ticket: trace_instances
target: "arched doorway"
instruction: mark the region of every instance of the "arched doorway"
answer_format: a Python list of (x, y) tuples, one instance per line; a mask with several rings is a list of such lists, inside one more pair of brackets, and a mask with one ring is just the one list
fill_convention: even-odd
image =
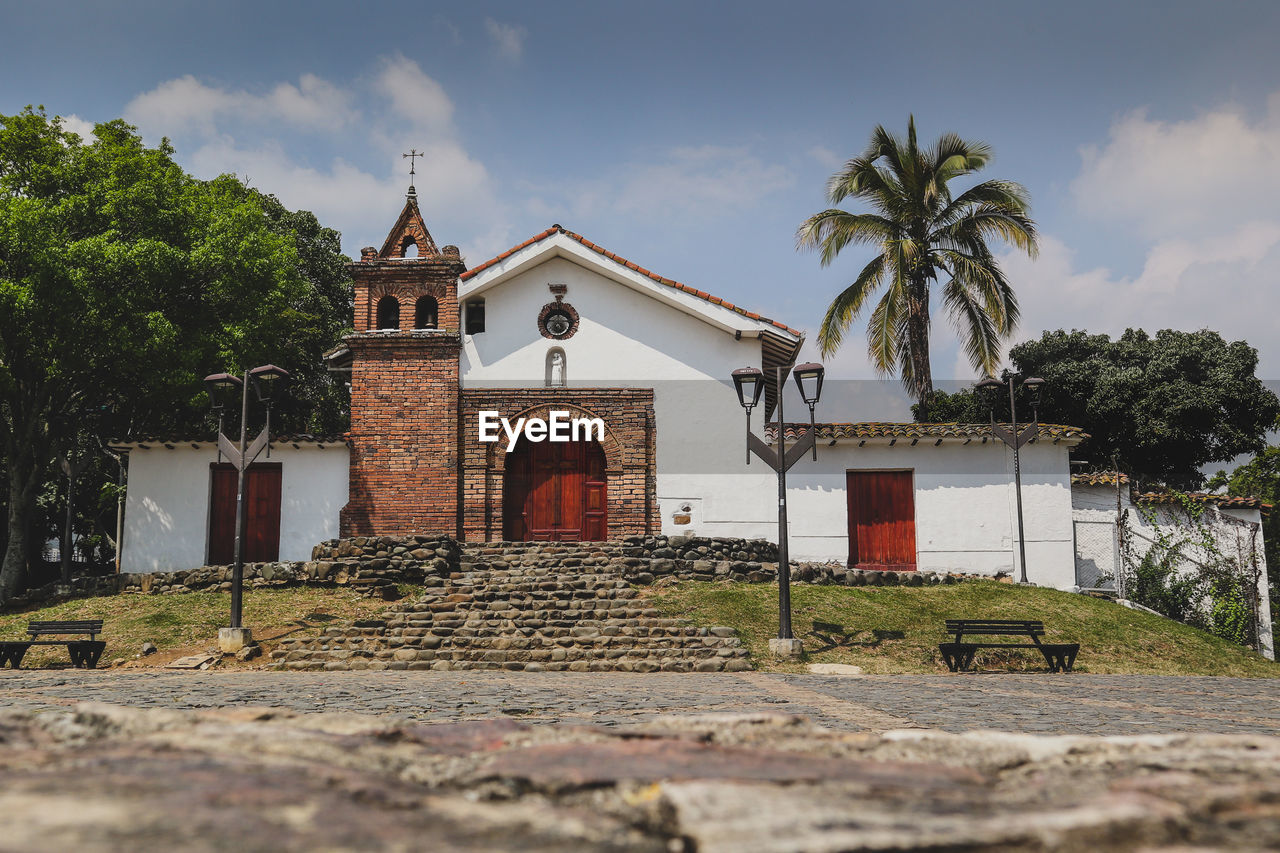
[(604, 453), (597, 441), (537, 442), (521, 440), (505, 460), (504, 489), (504, 538), (510, 541), (599, 541), (607, 538), (607, 485)]

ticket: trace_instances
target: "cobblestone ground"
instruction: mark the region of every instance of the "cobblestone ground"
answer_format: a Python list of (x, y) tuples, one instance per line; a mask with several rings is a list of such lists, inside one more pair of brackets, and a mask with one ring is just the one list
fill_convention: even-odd
[(781, 712), (803, 715), (826, 727), (846, 731), (928, 728), (954, 732), (983, 729), (1042, 734), (1132, 735), (1183, 732), (1280, 735), (1280, 682), (1264, 679), (1152, 676), (978, 674), (955, 676), (873, 676), (851, 677), (753, 673), (664, 674), (444, 672), (356, 673), (5, 671), (0, 672), (0, 708), (23, 712), (67, 708), (85, 700), (146, 708), (193, 709), (245, 706), (283, 707), (300, 712), (341, 711), (393, 715), (419, 721), (442, 722), (506, 717), (534, 723), (589, 723), (611, 726), (642, 722), (663, 714)]

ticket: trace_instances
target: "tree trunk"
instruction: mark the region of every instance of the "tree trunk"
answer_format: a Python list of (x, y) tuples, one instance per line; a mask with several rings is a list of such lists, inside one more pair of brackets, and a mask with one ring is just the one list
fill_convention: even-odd
[(9, 456), (9, 497), (7, 526), (8, 538), (3, 560), (0, 564), (0, 603), (7, 601), (22, 591), (26, 577), (28, 552), (27, 543), (32, 511), (39, 480), (34, 450), (12, 447)]
[(908, 331), (913, 379), (912, 383), (914, 392), (923, 413), (927, 409), (927, 398), (933, 391), (929, 353), (929, 291), (927, 282), (918, 282), (913, 286), (908, 323)]
[(7, 528), (8, 536), (3, 561), (0, 565), (0, 604), (22, 592), (27, 573), (29, 552), (28, 541), (37, 492), (40, 487), (44, 464), (47, 460), (49, 436), (41, 406), (29, 405), (31, 400), (23, 400), (21, 406), (11, 406), (11, 412), (34, 412), (25, 423), (15, 417), (7, 434), (8, 490), (9, 494)]

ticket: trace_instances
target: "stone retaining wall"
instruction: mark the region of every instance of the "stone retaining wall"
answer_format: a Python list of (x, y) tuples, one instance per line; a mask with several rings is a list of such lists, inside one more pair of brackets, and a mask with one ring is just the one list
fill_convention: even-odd
[[(394, 598), (396, 584), (421, 584), (429, 577), (446, 578), (461, 567), (463, 550), (495, 553), (513, 544), (540, 556), (554, 557), (558, 553), (587, 549), (594, 555), (594, 563), (618, 571), (627, 581), (645, 586), (665, 577), (687, 580), (768, 583), (777, 580), (777, 546), (765, 540), (674, 536), (633, 536), (618, 541), (579, 543), (459, 543), (450, 537), (389, 537), (369, 536), (325, 541), (315, 547), (310, 561), (249, 563), (244, 566), (245, 586), (251, 589), (298, 585), (349, 586), (371, 595)], [(56, 583), (37, 588), (11, 600), (3, 609), (13, 611), (59, 599), (93, 597), (120, 593), (159, 594), (230, 590), (232, 567), (207, 566), (189, 570), (74, 578), (70, 595), (59, 595)], [(792, 580), (799, 583), (858, 586), (929, 585), (989, 577), (977, 574), (848, 570), (841, 564), (792, 563)]]

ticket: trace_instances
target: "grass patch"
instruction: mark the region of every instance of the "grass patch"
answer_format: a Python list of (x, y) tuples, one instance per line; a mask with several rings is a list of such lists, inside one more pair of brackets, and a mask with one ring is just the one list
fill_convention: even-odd
[[(99, 666), (103, 668), (119, 657), (133, 661), (145, 641), (155, 643), (158, 653), (139, 660), (134, 665), (162, 665), (176, 658), (215, 647), (218, 629), (229, 624), (230, 594), (225, 592), (195, 592), (169, 595), (128, 594), (73, 600), (24, 612), (0, 615), (0, 640), (25, 640), (27, 621), (103, 619), (106, 647)], [(243, 598), (243, 623), (252, 630), (254, 638), (268, 651), (278, 639), (314, 636), (331, 622), (369, 618), (386, 609), (387, 602), (367, 598), (344, 588), (304, 587), (246, 589)], [(62, 667), (70, 665), (66, 646), (32, 646), (24, 659), (23, 668)], [(406, 589), (407, 594), (420, 594), (420, 588)]]
[[(733, 625), (760, 667), (782, 671), (803, 669), (805, 663), (837, 663), (861, 666), (867, 673), (935, 673), (947, 671), (937, 647), (944, 639), (941, 628), (946, 618), (1037, 619), (1046, 623), (1046, 642), (1080, 642), (1077, 672), (1103, 673), (1280, 677), (1280, 664), (1186, 625), (1087, 596), (1049, 589), (981, 581), (930, 587), (856, 587), (792, 585), (793, 634), (804, 642), (805, 658), (799, 663), (773, 663), (768, 656), (767, 640), (777, 635), (777, 585), (703, 582), (682, 582), (650, 592), (650, 602), (667, 615), (689, 618), (701, 625)], [(1010, 671), (1044, 671), (1047, 665), (1036, 650), (979, 650), (975, 668)]]

